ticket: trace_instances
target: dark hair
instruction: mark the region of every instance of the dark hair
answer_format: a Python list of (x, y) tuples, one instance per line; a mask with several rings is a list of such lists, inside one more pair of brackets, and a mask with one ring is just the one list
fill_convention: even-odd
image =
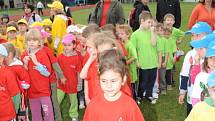
[(31, 4), (27, 4), (24, 6), (24, 10), (25, 8), (29, 8), (31, 10), (31, 14), (34, 10), (36, 8)]
[[(212, 0), (211, 7), (213, 7), (214, 9), (215, 5), (215, 0)], [(200, 3), (204, 5), (205, 4), (205, 0), (199, 0), (199, 4)]]
[(127, 67), (126, 65), (124, 55), (123, 57), (122, 53), (115, 49), (111, 49), (111, 50), (104, 51), (103, 53), (99, 54), (99, 75), (100, 75), (109, 70), (113, 70), (114, 72), (119, 73), (123, 78), (127, 73)]
[(208, 72), (209, 67), (208, 64), (208, 57), (207, 59), (205, 56), (204, 61), (202, 65), (202, 70), (206, 72), (207, 74)]
[(7, 27), (8, 27), (12, 26), (16, 28), (17, 32), (18, 30), (18, 26), (16, 22), (14, 21), (10, 21), (7, 23)]

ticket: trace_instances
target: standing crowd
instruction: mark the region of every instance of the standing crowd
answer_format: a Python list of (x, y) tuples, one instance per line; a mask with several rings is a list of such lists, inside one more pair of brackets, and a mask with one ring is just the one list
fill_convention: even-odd
[[(152, 104), (156, 104), (159, 96), (166, 95), (172, 90), (175, 85), (173, 75), (175, 65), (185, 53), (178, 46), (182, 41), (185, 35), (191, 35), (191, 40), (190, 44), (193, 48), (185, 56), (182, 68), (180, 74), (180, 95), (177, 101), (181, 104), (184, 103), (185, 96), (187, 93), (187, 111), (188, 116), (186, 121), (209, 121), (213, 120), (215, 100), (215, 35), (212, 31), (213, 27), (206, 22), (197, 22), (186, 33), (179, 29), (181, 17), (179, 1), (168, 3), (169, 9), (177, 9), (176, 13), (165, 11), (157, 15), (158, 22), (152, 15), (147, 5), (148, 0), (136, 1), (134, 5), (134, 9), (131, 11), (129, 24), (124, 23), (126, 22), (121, 4), (117, 1), (105, 0), (98, 2), (94, 10), (89, 17), (89, 25), (81, 25), (73, 20), (71, 14), (67, 16), (65, 7), (60, 1), (56, 0), (51, 4), (46, 5), (50, 8), (50, 18), (42, 20), (40, 16), (34, 12), (34, 6), (27, 4), (24, 9), (25, 15), (17, 22), (9, 20), (9, 16), (3, 15), (1, 19), (0, 38), (0, 121), (43, 121), (63, 121), (61, 113), (61, 108), (66, 109), (72, 121), (79, 121), (79, 110), (86, 108), (83, 119), (83, 121), (144, 121), (143, 115), (138, 106), (143, 100), (147, 100)], [(60, 106), (66, 95), (69, 97), (70, 107), (62, 107)], [(131, 23), (134, 20), (136, 24)], [(178, 7), (171, 7), (175, 5)]]

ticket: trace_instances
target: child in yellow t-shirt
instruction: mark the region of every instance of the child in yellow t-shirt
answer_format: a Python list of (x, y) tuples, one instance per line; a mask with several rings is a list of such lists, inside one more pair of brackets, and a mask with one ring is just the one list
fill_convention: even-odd
[(17, 43), (19, 44), (21, 53), (22, 53), (25, 48), (25, 34), (28, 28), (28, 24), (26, 20), (25, 19), (21, 19), (17, 22), (18, 26), (18, 30), (19, 29), (17, 37)]

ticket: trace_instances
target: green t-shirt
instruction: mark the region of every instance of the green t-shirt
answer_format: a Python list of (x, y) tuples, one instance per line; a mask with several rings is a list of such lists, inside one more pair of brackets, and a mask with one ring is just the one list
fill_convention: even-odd
[(166, 40), (166, 42), (165, 47), (167, 52), (169, 52), (168, 61), (167, 60), (167, 65), (166, 69), (169, 70), (167, 69), (172, 69), (173, 67), (173, 53), (174, 53), (177, 51), (173, 49), (175, 49), (172, 43), (173, 39), (172, 41), (172, 38), (167, 38), (169, 39), (165, 38)]
[(129, 70), (131, 77), (131, 82), (134, 83), (137, 81), (138, 81), (137, 78), (137, 70), (136, 65), (137, 55), (136, 49), (133, 45), (131, 41), (127, 41), (129, 42), (125, 43), (125, 47), (128, 53), (127, 59), (134, 58), (136, 59), (135, 61), (129, 64)]
[(158, 53), (161, 52), (163, 57), (164, 55), (165, 57), (166, 52), (165, 49), (166, 39), (163, 37), (157, 36), (157, 45), (156, 43), (157, 47), (157, 51)]
[(176, 43), (177, 39), (181, 39), (181, 38), (185, 36), (183, 35), (185, 35), (183, 31), (179, 29), (173, 27), (171, 37), (170, 37), (172, 40), (173, 52), (174, 54), (177, 50), (177, 44)]
[(149, 69), (156, 68), (158, 64), (157, 48), (156, 44), (155, 46), (152, 45), (150, 41), (151, 37), (151, 32), (147, 30), (141, 30), (139, 29), (135, 31), (131, 36), (131, 41), (135, 48), (136, 48), (138, 57), (138, 62), (140, 65), (142, 70), (143, 69)]

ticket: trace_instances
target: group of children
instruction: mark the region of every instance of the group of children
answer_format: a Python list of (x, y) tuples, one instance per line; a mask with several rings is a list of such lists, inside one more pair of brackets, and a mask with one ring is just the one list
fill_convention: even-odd
[[(24, 18), (16, 22), (6, 20), (2, 18), (1, 30), (0, 53), (0, 106), (0, 121), (13, 120), (29, 121), (28, 113), (30, 108), (33, 121), (62, 121), (61, 110), (59, 106), (67, 94), (70, 100), (69, 115), (73, 121), (79, 121), (79, 110), (87, 106), (83, 120), (86, 121), (108, 121), (112, 120), (127, 121), (144, 121), (143, 115), (137, 105), (144, 97), (154, 105), (158, 98), (158, 94), (166, 95), (168, 90), (172, 90), (173, 78), (173, 67), (183, 53), (178, 48), (183, 36), (191, 33), (192, 37), (191, 46), (195, 48), (186, 54), (180, 77), (181, 84), (180, 89), (179, 103), (183, 103), (186, 92), (188, 93), (188, 109), (191, 110), (192, 104), (194, 105), (208, 94), (213, 98), (205, 98), (207, 104), (214, 101), (213, 93), (214, 89), (214, 84), (212, 80), (214, 79), (213, 71), (215, 67), (214, 63), (214, 43), (210, 44), (215, 37), (209, 25), (203, 22), (196, 23), (190, 31), (185, 33), (182, 31), (173, 27), (176, 18), (171, 14), (166, 14), (163, 23), (157, 23), (149, 12), (143, 11), (139, 17), (140, 28), (133, 33), (131, 29), (128, 25), (115, 25), (107, 24), (101, 27), (95, 24), (90, 24), (86, 26), (79, 24), (67, 26), (65, 18), (62, 11), (63, 6), (59, 1), (55, 1), (51, 5), (47, 5), (51, 8), (51, 16), (54, 16), (53, 22), (47, 18), (42, 22), (35, 22), (29, 26), (27, 21)], [(199, 113), (194, 111), (187, 120), (192, 118)], [(208, 77), (210, 72), (212, 76)]]

